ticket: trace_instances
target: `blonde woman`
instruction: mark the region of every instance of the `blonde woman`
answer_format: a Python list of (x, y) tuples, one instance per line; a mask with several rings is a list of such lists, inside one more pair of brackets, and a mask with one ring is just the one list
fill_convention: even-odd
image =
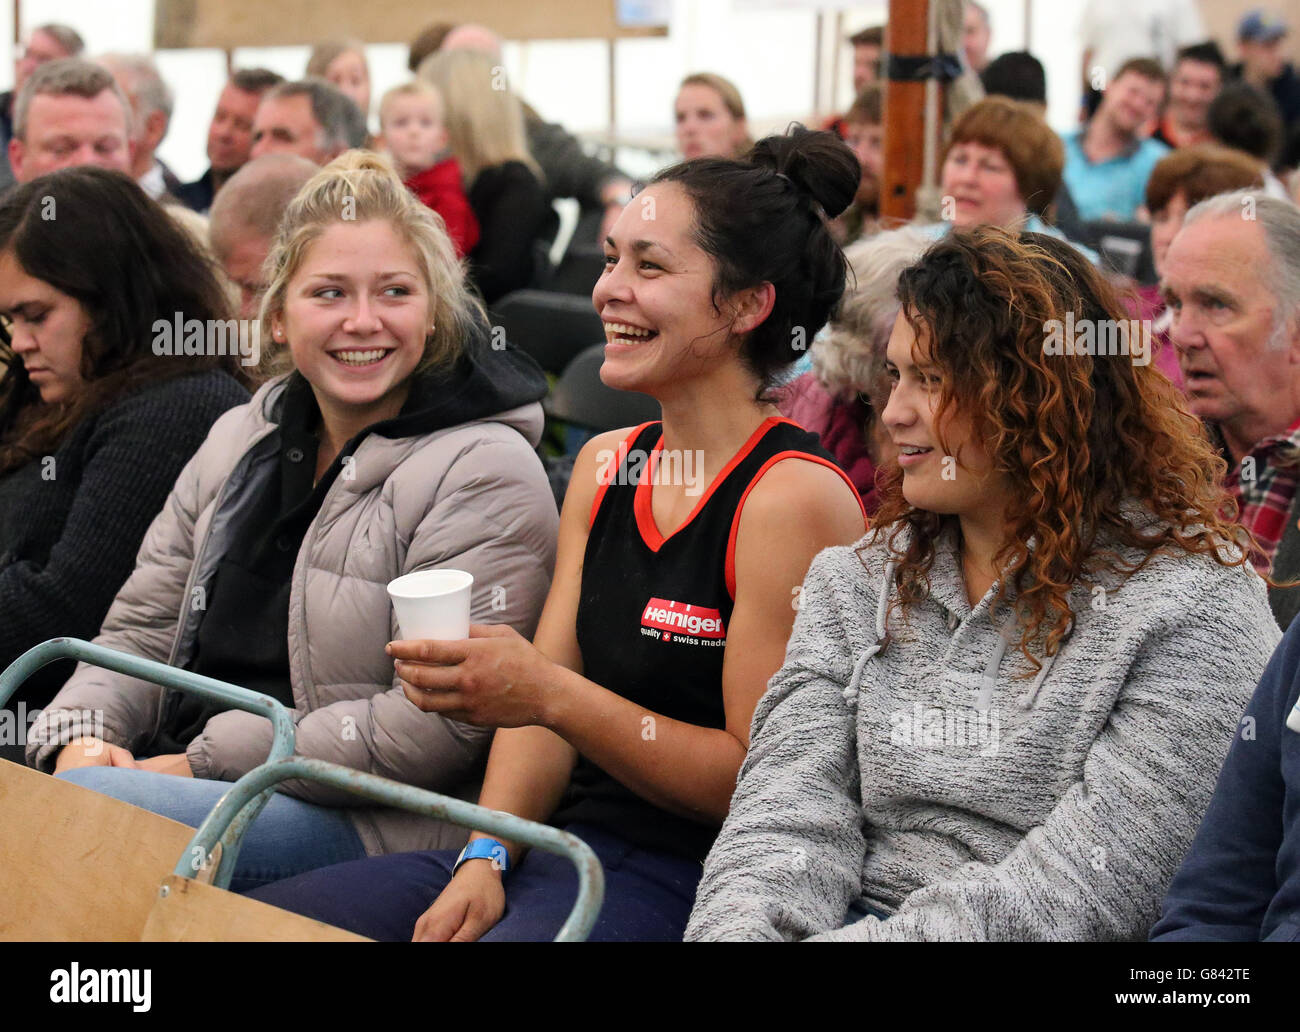
[(308, 77), (318, 77), (326, 80), (355, 102), (364, 116), (369, 119), (371, 92), (371, 81), (363, 43), (354, 39), (324, 41), (313, 48), (308, 60), (305, 73)]
[(418, 75), (438, 89), (444, 101), (446, 129), (452, 154), (461, 166), (471, 207), (480, 224), (480, 240), (470, 254), (470, 276), (487, 303), (531, 284), (534, 274), (534, 241), (541, 235), (551, 214), (542, 183), (542, 172), (528, 151), (520, 102), (507, 85), (503, 68), (486, 55), (469, 49), (437, 52), (423, 62)]
[(740, 92), (734, 84), (720, 75), (705, 72), (692, 74), (683, 79), (674, 106), (676, 133), (679, 148), (684, 158), (711, 157), (740, 158), (749, 150), (753, 142), (749, 135), (744, 104)]
[[(265, 692), (295, 711), (297, 752), (425, 787), (454, 791), (479, 776), (490, 732), (420, 710), (406, 699), (384, 647), (396, 634), (384, 585), (401, 573), (448, 566), (474, 575), (471, 619), (532, 634), (550, 582), (558, 522), (547, 480), (533, 449), (540, 435), (545, 381), (529, 359), (488, 346), (482, 310), (466, 288), (450, 241), (435, 216), (407, 191), (385, 158), (353, 150), (309, 179), (286, 212), (268, 262), (271, 280), (260, 311), (263, 338), (273, 343), (272, 369), (284, 368), (247, 403), (222, 417), (183, 473), (145, 539), (135, 570), (115, 600), (96, 642)], [(266, 758), (272, 740), (269, 721), (241, 711), (220, 711), (129, 677), (82, 666), (57, 696), (38, 730), (68, 729), (28, 751), (29, 763), (94, 789), (195, 826), (233, 781)], [(430, 820), (373, 808), (332, 809), (355, 800), (315, 785), (287, 785), (250, 828), (232, 884), (243, 889), (344, 858), (464, 843), (465, 833)], [(61, 711), (102, 711), (102, 741), (86, 726), (70, 727)]]

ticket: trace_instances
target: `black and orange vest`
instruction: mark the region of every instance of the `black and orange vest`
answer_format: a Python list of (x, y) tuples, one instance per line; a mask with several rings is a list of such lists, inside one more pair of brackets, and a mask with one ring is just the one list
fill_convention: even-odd
[[(786, 418), (772, 417), (763, 422), (704, 492), (685, 522), (665, 538), (657, 528), (652, 511), (652, 491), (657, 471), (677, 461), (676, 476), (688, 471), (684, 456), (662, 456), (662, 423), (646, 423), (631, 431), (605, 469), (593, 506), (583, 568), (576, 626), (585, 677), (646, 709), (642, 735), (654, 734), (653, 714), (707, 727), (725, 727), (722, 675), (728, 628), (735, 600), (735, 549), (745, 497), (772, 465), (791, 456), (821, 463), (839, 472), (852, 491), (852, 484), (812, 434)], [(600, 827), (640, 848), (703, 860), (719, 828), (670, 814), (643, 799), (587, 759), (580, 756), (564, 801), (552, 819), (556, 824), (583, 823)]]

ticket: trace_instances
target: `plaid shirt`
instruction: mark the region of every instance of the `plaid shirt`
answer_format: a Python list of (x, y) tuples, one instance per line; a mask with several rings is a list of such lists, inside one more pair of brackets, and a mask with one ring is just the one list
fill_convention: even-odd
[(1300, 419), (1283, 433), (1267, 437), (1258, 442), (1227, 475), (1225, 485), (1240, 507), (1239, 522), (1254, 535), (1262, 550), (1251, 559), (1258, 571), (1267, 572), (1286, 529), (1286, 522), (1300, 478)]

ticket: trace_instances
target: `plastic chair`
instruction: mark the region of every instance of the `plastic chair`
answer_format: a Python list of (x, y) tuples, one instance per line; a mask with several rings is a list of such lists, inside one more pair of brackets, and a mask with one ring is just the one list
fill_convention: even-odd
[(74, 639), (60, 638), (44, 642), (20, 656), (0, 676), (0, 708), (32, 673), (56, 659), (71, 658), (137, 677), (223, 705), (266, 715), (275, 727), (269, 759), (240, 778), (220, 800), (197, 830), (91, 791), (8, 762), (0, 761), (0, 898), (0, 939), (87, 940), (356, 940), (360, 937), (226, 891), (233, 873), (242, 835), (281, 781), (292, 778), (320, 781), (385, 805), (406, 809), (568, 857), (579, 870), (578, 898), (556, 941), (584, 939), (596, 918), (603, 895), (603, 869), (591, 849), (573, 835), (511, 815), (318, 760), (293, 756), (294, 727), (287, 709), (270, 697), (183, 670)]
[(493, 326), (504, 328), (506, 341), (532, 356), (547, 373), (560, 374), (580, 351), (594, 341), (604, 339), (603, 323), (593, 308), (589, 297), (539, 290), (529, 289), (514, 292), (499, 300), (492, 308), (490, 316)]
[(1100, 252), (1105, 269), (1130, 277), (1142, 285), (1154, 284), (1156, 279), (1150, 242), (1151, 226), (1140, 223), (1123, 223), (1104, 220), (1083, 222), (1084, 232), (1081, 242)]

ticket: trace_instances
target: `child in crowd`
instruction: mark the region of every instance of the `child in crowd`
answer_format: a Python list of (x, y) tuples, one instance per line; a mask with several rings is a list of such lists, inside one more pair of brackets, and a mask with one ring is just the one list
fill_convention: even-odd
[(479, 224), (466, 196), (459, 163), (449, 150), (441, 97), (436, 88), (426, 82), (416, 81), (394, 87), (386, 92), (381, 101), (379, 146), (389, 153), (405, 183), (422, 202), (441, 216), (459, 257), (465, 257), (479, 241)]

